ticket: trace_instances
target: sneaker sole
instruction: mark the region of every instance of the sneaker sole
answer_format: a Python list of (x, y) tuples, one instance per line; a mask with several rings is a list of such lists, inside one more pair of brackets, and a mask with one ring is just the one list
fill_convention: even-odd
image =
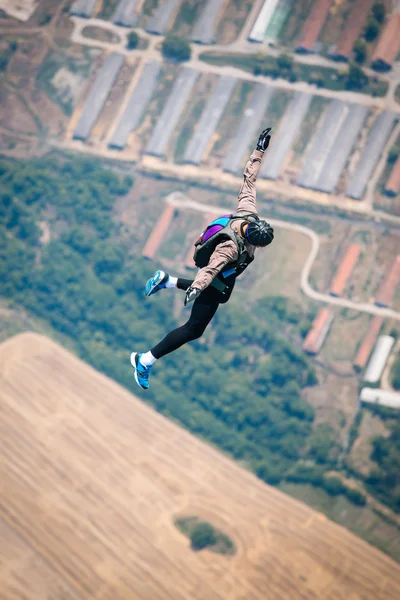
[(151, 287), (147, 293), (146, 291), (146, 297), (149, 297), (157, 286), (160, 284), (165, 274), (164, 272), (164, 274), (162, 277), (158, 277), (158, 278), (157, 282), (153, 282), (152, 286)]
[(134, 372), (134, 376), (135, 380), (139, 387), (140, 387), (143, 389), (149, 389), (141, 385), (138, 379), (137, 372), (136, 363), (135, 359), (138, 354), (139, 353), (131, 353), (130, 360), (132, 368), (133, 366)]

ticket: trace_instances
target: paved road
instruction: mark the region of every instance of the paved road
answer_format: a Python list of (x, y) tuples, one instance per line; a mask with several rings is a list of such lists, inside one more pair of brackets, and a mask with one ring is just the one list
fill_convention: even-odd
[[(337, 298), (330, 295), (318, 292), (312, 288), (309, 282), (309, 276), (313, 265), (319, 251), (320, 241), (318, 234), (310, 228), (297, 224), (275, 219), (268, 219), (273, 226), (280, 227), (301, 233), (307, 236), (311, 241), (311, 251), (303, 267), (300, 280), (301, 288), (305, 295), (314, 300), (343, 307), (381, 317), (394, 319), (400, 321), (400, 313), (392, 309), (378, 307), (372, 304), (356, 302), (345, 298)], [(166, 199), (169, 204), (178, 207), (189, 208), (206, 213), (214, 213), (217, 215), (223, 214), (227, 208), (201, 204), (186, 197), (180, 192), (170, 194)]]

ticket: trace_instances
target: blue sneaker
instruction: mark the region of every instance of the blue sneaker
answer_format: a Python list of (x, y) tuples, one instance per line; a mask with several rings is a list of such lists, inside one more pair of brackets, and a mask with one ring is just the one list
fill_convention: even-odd
[(145, 288), (145, 293), (147, 297), (157, 292), (161, 289), (165, 288), (165, 285), (169, 278), (168, 274), (161, 270), (157, 270), (151, 278), (147, 282)]
[(152, 366), (145, 366), (141, 364), (140, 360), (141, 354), (136, 353), (132, 353), (130, 357), (131, 364), (134, 370), (134, 376), (137, 383), (142, 389), (149, 389), (149, 384), (148, 379), (151, 367)]

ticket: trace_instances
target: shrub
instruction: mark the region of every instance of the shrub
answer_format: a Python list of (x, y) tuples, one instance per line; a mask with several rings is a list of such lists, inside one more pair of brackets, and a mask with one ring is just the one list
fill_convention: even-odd
[(328, 476), (323, 478), (323, 487), (330, 495), (334, 496), (345, 493), (347, 489), (339, 477), (335, 476)]
[(381, 24), (384, 22), (385, 16), (385, 6), (383, 2), (377, 2), (373, 5), (372, 10), (372, 14), (376, 21)]
[(297, 483), (309, 483), (315, 486), (321, 486), (323, 479), (323, 469), (315, 465), (310, 465), (300, 464), (295, 471), (287, 476), (287, 481)]
[(359, 38), (354, 44), (353, 49), (355, 57), (355, 61), (359, 64), (360, 64), (364, 63), (366, 58), (367, 52), (367, 48), (366, 43), (363, 39)]
[(277, 58), (276, 62), (277, 62), (278, 67), (283, 70), (292, 70), (294, 60), (292, 59), (294, 58), (289, 55), (283, 54), (280, 54)]
[(170, 60), (174, 60), (178, 62), (181, 62), (189, 60), (191, 56), (191, 50), (190, 43), (185, 39), (181, 37), (173, 35), (167, 35), (164, 40), (162, 44), (162, 53), (164, 57)]
[(130, 31), (127, 37), (127, 48), (131, 50), (137, 48), (140, 39), (138, 35), (135, 31)]
[(356, 489), (350, 488), (346, 488), (345, 494), (349, 501), (356, 505), (363, 506), (366, 504), (366, 497), (363, 493)]
[(354, 63), (350, 63), (348, 71), (346, 81), (346, 88), (350, 90), (359, 90), (364, 88), (368, 84), (369, 80), (368, 76), (364, 72), (359, 66)]
[(395, 390), (400, 390), (400, 357), (397, 357), (393, 364), (391, 371), (391, 381), (392, 385)]
[(379, 33), (380, 29), (379, 23), (374, 16), (370, 15), (367, 20), (367, 21), (364, 32), (364, 37), (368, 43), (374, 40), (375, 40)]
[(190, 536), (192, 548), (196, 550), (200, 550), (208, 546), (214, 545), (217, 541), (217, 537), (214, 529), (209, 523), (203, 522), (199, 522), (194, 528)]

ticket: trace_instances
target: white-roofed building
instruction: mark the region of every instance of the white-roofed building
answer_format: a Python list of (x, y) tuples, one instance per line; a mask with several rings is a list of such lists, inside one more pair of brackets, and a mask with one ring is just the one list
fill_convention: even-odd
[(265, 0), (262, 8), (248, 37), (249, 41), (262, 43), (264, 41), (264, 37), (266, 29), (277, 6), (279, 0)]
[(381, 335), (378, 339), (377, 343), (371, 356), (364, 375), (364, 381), (371, 383), (377, 383), (380, 379), (395, 341), (393, 337), (385, 335)]
[(387, 407), (396, 409), (400, 409), (400, 394), (398, 393), (381, 389), (372, 388), (368, 387), (364, 387), (360, 393), (360, 401), (368, 403), (376, 404)]

